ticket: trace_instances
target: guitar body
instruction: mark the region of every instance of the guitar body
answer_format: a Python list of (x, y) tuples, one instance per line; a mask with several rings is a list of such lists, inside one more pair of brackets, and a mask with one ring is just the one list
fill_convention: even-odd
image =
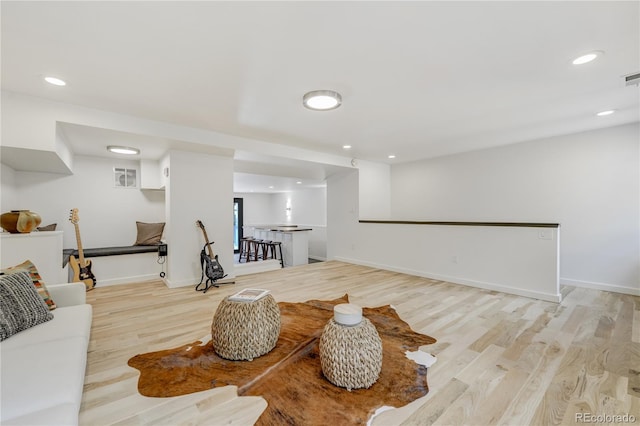
[(215, 255), (213, 259), (207, 254), (203, 247), (203, 249), (201, 252), (201, 258), (204, 262), (205, 268), (204, 267), (205, 273), (208, 279), (214, 282), (224, 277), (225, 276), (224, 271), (222, 267), (218, 261), (218, 255)]
[(78, 250), (78, 259), (74, 255), (70, 256), (69, 263), (73, 273), (72, 282), (84, 282), (87, 291), (92, 290), (96, 285), (96, 279), (91, 270), (91, 260), (85, 260), (81, 240), (79, 227), (78, 225), (79, 221), (78, 208), (71, 209), (69, 221), (74, 225)]
[(79, 260), (72, 255), (69, 260), (69, 263), (72, 270), (73, 274), (72, 282), (83, 282), (85, 285), (87, 291), (91, 290), (95, 287), (96, 283), (96, 279), (94, 275), (91, 270), (92, 265), (91, 260), (85, 260), (85, 265), (81, 267)]

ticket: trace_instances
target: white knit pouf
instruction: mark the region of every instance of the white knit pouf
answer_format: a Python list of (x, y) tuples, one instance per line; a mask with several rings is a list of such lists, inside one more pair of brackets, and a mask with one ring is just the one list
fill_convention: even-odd
[(227, 298), (221, 301), (214, 315), (212, 323), (212, 342), (214, 350), (220, 357), (231, 360), (252, 360), (271, 351), (275, 346), (279, 337), (281, 323), (279, 307), (272, 295), (268, 295), (258, 300), (251, 302), (243, 302), (232, 301)]
[(320, 357), (323, 374), (332, 384), (349, 389), (369, 388), (377, 381), (382, 367), (382, 342), (374, 325), (367, 318), (363, 318), (359, 324), (349, 326), (340, 324), (333, 319), (326, 324), (319, 343)]

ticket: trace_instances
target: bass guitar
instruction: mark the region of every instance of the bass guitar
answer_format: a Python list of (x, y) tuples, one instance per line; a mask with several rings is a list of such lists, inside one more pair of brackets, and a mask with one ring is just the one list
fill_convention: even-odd
[(78, 208), (71, 209), (69, 221), (75, 226), (75, 228), (78, 251), (78, 259), (73, 255), (70, 256), (69, 263), (73, 273), (72, 282), (84, 282), (87, 291), (92, 290), (96, 284), (96, 279), (91, 270), (92, 265), (90, 260), (85, 260), (81, 240), (79, 226), (79, 221)]
[[(222, 267), (218, 261), (218, 256), (214, 254), (206, 232), (204, 224), (199, 220), (196, 221), (196, 226), (202, 230), (205, 240), (205, 244), (201, 250), (200, 257), (202, 272), (200, 283), (196, 285), (196, 290), (205, 292), (211, 287), (220, 287), (216, 284), (216, 281), (226, 276)], [(199, 288), (204, 283), (204, 288)], [(208, 279), (204, 280), (205, 274)]]

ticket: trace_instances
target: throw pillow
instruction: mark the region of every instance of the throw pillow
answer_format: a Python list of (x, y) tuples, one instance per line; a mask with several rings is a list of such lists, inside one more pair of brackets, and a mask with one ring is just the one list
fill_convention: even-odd
[(57, 224), (55, 223), (44, 226), (36, 228), (39, 231), (55, 231), (56, 229)]
[(21, 272), (27, 272), (32, 280), (33, 284), (44, 301), (50, 310), (56, 309), (56, 305), (44, 283), (35, 265), (29, 260), (27, 260), (21, 264), (8, 268), (2, 269), (1, 273), (10, 274)]
[(156, 245), (160, 243), (165, 223), (148, 223), (140, 222), (136, 221), (137, 231), (137, 237), (136, 241), (134, 245)]
[(14, 274), (0, 275), (0, 342), (19, 332), (53, 319), (53, 315), (49, 310), (47, 306), (38, 293), (31, 280), (27, 272), (19, 272)]

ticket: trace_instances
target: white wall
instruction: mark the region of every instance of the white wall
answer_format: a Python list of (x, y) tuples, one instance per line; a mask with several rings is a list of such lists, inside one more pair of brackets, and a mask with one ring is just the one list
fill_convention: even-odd
[(392, 216), (396, 219), (430, 220), (556, 222), (561, 224), (560, 274), (562, 283), (640, 294), (640, 130), (638, 124), (627, 125), (422, 161), (397, 165), (392, 168)]
[(234, 193), (234, 198), (243, 198), (243, 222), (245, 226), (250, 226), (276, 223), (276, 219), (272, 216), (271, 201), (272, 194), (262, 193)]
[(65, 136), (62, 131), (60, 126), (56, 122), (55, 148), (56, 153), (69, 170), (73, 170), (73, 165), (74, 155), (69, 148), (68, 143)]
[(552, 301), (560, 301), (558, 281), (558, 234), (551, 230), (550, 239), (539, 239), (539, 230), (534, 228), (505, 228), (462, 226), (437, 226), (359, 223), (359, 213), (356, 201), (360, 185), (358, 172), (354, 172), (332, 176), (328, 181), (328, 257), (354, 263), (457, 283)]
[[(289, 224), (326, 226), (326, 188), (311, 188), (309, 189), (299, 190), (283, 193), (276, 193), (271, 196), (271, 205), (272, 215), (275, 219), (275, 224)], [(287, 205), (291, 205), (291, 209), (289, 213), (286, 210)]]
[[(243, 198), (244, 220), (245, 225), (280, 224), (278, 225), (295, 224), (326, 226), (326, 188), (315, 188), (279, 193), (235, 193), (234, 197)], [(287, 214), (286, 207), (289, 201), (291, 208), (290, 215)]]
[[(166, 189), (167, 194), (166, 207), (167, 226), (165, 232), (169, 253), (167, 257), (167, 276), (165, 281), (169, 287), (190, 286), (197, 284), (201, 276), (200, 252), (205, 242), (201, 229), (196, 226), (197, 219), (203, 222), (214, 252), (218, 255), (220, 263), (231, 279), (235, 276), (233, 263), (233, 158), (180, 151), (169, 151), (170, 171)], [(213, 186), (208, 184), (215, 181)]]
[[(321, 188), (312, 188), (284, 193), (273, 194), (271, 202), (272, 215), (276, 218), (275, 224), (293, 224), (304, 227), (309, 227), (314, 230), (308, 232), (309, 248), (309, 257), (321, 260), (327, 259), (326, 248), (327, 241), (326, 228), (327, 200), (326, 191), (326, 187)], [(290, 215), (286, 210), (287, 205), (291, 206)]]
[(391, 189), (390, 185), (391, 179), (390, 175), (391, 171), (391, 167), (387, 164), (360, 161), (358, 162), (359, 184), (359, 206), (360, 218), (365, 219), (378, 219), (382, 220), (391, 218)]
[(17, 195), (15, 187), (15, 171), (9, 166), (0, 163), (0, 212), (3, 213), (13, 210), (19, 209), (17, 201)]
[(69, 213), (72, 208), (79, 208), (81, 239), (84, 248), (132, 245), (136, 239), (136, 221), (149, 222), (164, 222), (164, 193), (160, 191), (142, 191), (138, 188), (116, 188), (114, 184), (113, 167), (121, 167), (139, 169), (137, 161), (83, 156), (76, 156), (74, 160), (74, 175), (26, 172), (15, 172), (16, 205), (3, 207), (9, 209), (29, 209), (41, 215), (43, 225), (57, 222), (57, 230), (64, 231), (63, 248), (76, 248), (75, 230), (69, 219)]
[(327, 179), (327, 258), (331, 259), (338, 258), (348, 258), (352, 259), (358, 257), (359, 240), (358, 236), (359, 220), (358, 200), (359, 190), (359, 171), (355, 169), (350, 171), (334, 174)]
[(67, 274), (66, 270), (62, 268), (61, 260), (62, 246), (62, 231), (55, 231), (53, 232), (33, 232), (26, 234), (12, 234), (4, 232), (0, 234), (0, 268), (6, 268), (11, 267), (21, 264), (29, 259), (36, 267), (44, 282), (48, 284), (62, 283), (67, 281)]

